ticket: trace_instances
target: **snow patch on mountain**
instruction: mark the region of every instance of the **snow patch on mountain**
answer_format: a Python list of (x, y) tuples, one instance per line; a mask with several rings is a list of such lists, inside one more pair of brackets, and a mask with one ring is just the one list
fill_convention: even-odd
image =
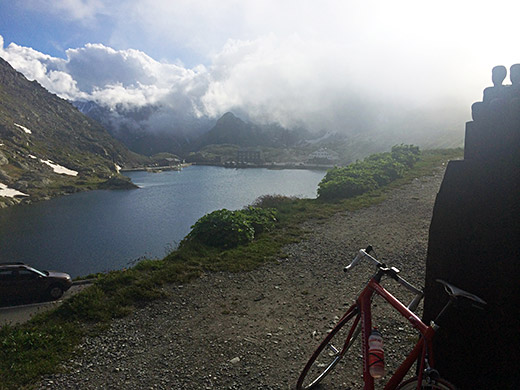
[(19, 124), (15, 123), (14, 124), (15, 126), (21, 129), (26, 133), (28, 134), (32, 134), (32, 131), (29, 129)]

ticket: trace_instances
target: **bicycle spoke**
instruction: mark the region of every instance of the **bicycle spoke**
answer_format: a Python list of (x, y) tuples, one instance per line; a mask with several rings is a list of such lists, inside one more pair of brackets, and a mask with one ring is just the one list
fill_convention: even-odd
[[(342, 319), (338, 325), (325, 337), (325, 339), (314, 353), (301, 374), (297, 386), (298, 390), (306, 390), (314, 388), (324, 377), (328, 375), (337, 364), (345, 357), (344, 355), (353, 344), (353, 340), (344, 348), (346, 341), (350, 335), (354, 340), (360, 333), (351, 328), (360, 329), (359, 317), (356, 316), (357, 311), (353, 311), (348, 317)], [(337, 374), (341, 373), (341, 376), (346, 375), (345, 370), (337, 370)]]
[(337, 353), (338, 355), (340, 351), (339, 350), (335, 348), (335, 346), (329, 343), (327, 346), (333, 353), (337, 355)]

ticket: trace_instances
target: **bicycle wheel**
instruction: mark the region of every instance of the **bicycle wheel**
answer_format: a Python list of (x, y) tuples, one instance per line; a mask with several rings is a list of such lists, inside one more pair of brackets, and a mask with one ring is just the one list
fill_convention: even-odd
[[(419, 388), (426, 390), (457, 390), (457, 388), (449, 382), (441, 378), (431, 381), (428, 384), (426, 379), (424, 379), (421, 387)], [(418, 383), (418, 378), (414, 377), (406, 381), (399, 386), (396, 390), (413, 390), (417, 389)]]
[(313, 354), (301, 373), (297, 383), (297, 390), (306, 390), (311, 389), (315, 386), (335, 367), (352, 345), (361, 331), (361, 325), (358, 314), (358, 309), (354, 306), (344, 316), (325, 338)]

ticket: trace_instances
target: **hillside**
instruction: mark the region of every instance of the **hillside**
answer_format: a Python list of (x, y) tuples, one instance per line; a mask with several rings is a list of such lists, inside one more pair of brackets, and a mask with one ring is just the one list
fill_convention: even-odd
[(235, 116), (232, 112), (228, 112), (221, 117), (210, 131), (200, 137), (196, 142), (197, 146), (201, 147), (213, 144), (234, 144), (243, 147), (261, 147), (266, 146), (275, 147), (287, 147), (292, 146), (303, 139), (304, 134), (299, 134), (295, 131), (288, 130), (278, 125), (258, 125), (245, 121)]
[(15, 71), (7, 62), (0, 58), (0, 207), (17, 203), (45, 199), (56, 195), (97, 188), (117, 188), (133, 186), (129, 181), (118, 173), (119, 167), (131, 167), (143, 162), (143, 158), (132, 152), (111, 137), (101, 125), (82, 114), (68, 102), (50, 93), (34, 81), (30, 82), (22, 74)]

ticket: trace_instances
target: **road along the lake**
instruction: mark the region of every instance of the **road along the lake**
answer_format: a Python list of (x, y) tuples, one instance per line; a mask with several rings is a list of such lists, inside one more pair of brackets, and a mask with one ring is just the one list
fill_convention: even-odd
[(52, 309), (70, 297), (79, 292), (92, 283), (92, 281), (85, 280), (85, 281), (74, 282), (73, 286), (69, 290), (65, 292), (61, 299), (54, 301), (32, 303), (23, 305), (0, 307), (0, 327), (6, 325), (13, 325), (26, 322), (35, 315)]

